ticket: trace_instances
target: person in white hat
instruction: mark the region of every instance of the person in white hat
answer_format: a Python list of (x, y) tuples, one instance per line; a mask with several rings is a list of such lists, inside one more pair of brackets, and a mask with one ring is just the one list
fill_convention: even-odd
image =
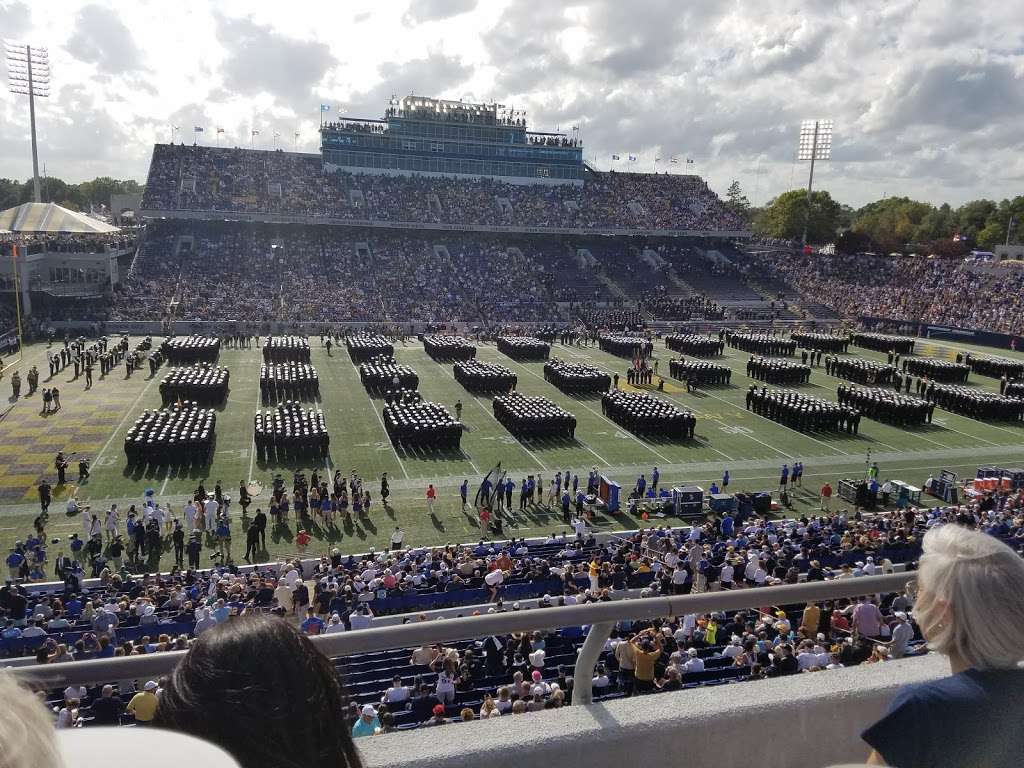
[(129, 702), (126, 708), (126, 712), (134, 716), (136, 725), (148, 726), (152, 723), (157, 709), (158, 701), (157, 695), (158, 684), (151, 680), (145, 683), (143, 691), (135, 694)]
[(353, 737), (371, 736), (375, 734), (376, 730), (380, 728), (380, 723), (377, 710), (371, 705), (367, 704), (362, 707), (359, 718), (353, 726), (352, 733)]

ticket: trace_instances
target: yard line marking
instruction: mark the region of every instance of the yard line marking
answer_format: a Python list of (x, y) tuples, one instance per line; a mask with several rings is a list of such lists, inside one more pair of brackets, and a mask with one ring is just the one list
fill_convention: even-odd
[(605, 467), (611, 466), (611, 464), (590, 447), (588, 444), (583, 441), (579, 441), (581, 445), (585, 448), (601, 462)]
[[(256, 452), (255, 435), (255, 419), (252, 425), (252, 436), (250, 444), (250, 459), (247, 479), (247, 483), (253, 479), (253, 471)], [(256, 397), (254, 410), (259, 410), (262, 405), (262, 391), (260, 385), (260, 371), (257, 371), (256, 380)]]
[(393, 453), (401, 468), (406, 479), (411, 479), (404, 464), (388, 434), (382, 418), (368, 393), (366, 393), (371, 408), (381, 426), (387, 440), (391, 447)]
[(112, 433), (94, 459), (93, 464), (98, 465), (100, 460), (107, 450), (117, 434), (131, 416), (152, 385), (157, 380), (157, 376), (153, 376), (139, 394), (133, 403), (126, 411), (116, 429)]
[[(786, 425), (768, 418), (751, 410), (748, 412), (759, 418), (793, 432), (840, 454), (848, 456), (852, 454), (830, 445), (807, 434), (794, 429)], [(744, 410), (739, 405), (712, 394), (706, 390), (703, 390), (706, 395), (726, 404), (736, 410)]]
[[(602, 414), (595, 411), (581, 400), (575, 402), (577, 402), (588, 411), (602, 419), (616, 426), (617, 431), (621, 431), (636, 442), (659, 457), (664, 462), (669, 463), (673, 463), (669, 458), (665, 456), (648, 444), (643, 442), (631, 432), (625, 429), (619, 430), (619, 426), (613, 421)], [(522, 368), (527, 373), (548, 384), (542, 377), (530, 370), (516, 361), (512, 363)]]
[[(716, 417), (712, 417), (695, 409), (691, 408), (683, 401), (673, 396), (666, 392), (661, 392), (668, 398), (681, 404), (695, 414), (711, 421), (714, 421), (727, 427), (731, 426), (721, 419)], [(776, 452), (781, 456), (789, 458), (794, 458), (779, 449), (764, 442), (750, 434), (746, 433), (741, 433), (745, 436), (762, 445)], [(698, 442), (703, 445), (718, 453), (730, 461), (736, 461), (731, 457), (707, 443), (695, 437)]]
[[(965, 436), (973, 440), (977, 440), (992, 446), (998, 446), (1002, 445), (983, 438), (966, 433), (945, 424), (943, 428), (954, 432), (963, 436)], [(994, 425), (985, 423), (986, 428), (1003, 429)], [(1008, 430), (1002, 429), (1012, 434), (1014, 433), (1010, 430)], [(950, 413), (956, 413), (951, 411), (950, 411)]]

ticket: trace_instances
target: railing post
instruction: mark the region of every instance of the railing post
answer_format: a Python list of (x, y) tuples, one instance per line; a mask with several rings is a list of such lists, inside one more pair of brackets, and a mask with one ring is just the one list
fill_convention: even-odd
[(573, 675), (573, 684), (572, 705), (585, 705), (593, 703), (593, 695), (592, 684), (595, 667), (598, 659), (615, 626), (615, 622), (603, 622), (590, 625), (585, 641), (578, 655)]

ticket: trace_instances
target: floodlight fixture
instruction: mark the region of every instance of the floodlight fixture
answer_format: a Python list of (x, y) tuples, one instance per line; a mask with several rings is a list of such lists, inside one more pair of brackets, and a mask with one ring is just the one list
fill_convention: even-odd
[(34, 101), (36, 97), (47, 98), (50, 94), (50, 81), (51, 73), (47, 48), (9, 41), (5, 41), (4, 45), (8, 76), (8, 88), (12, 94), (28, 96), (29, 108), (33, 170), (33, 180), (34, 202), (41, 202), (41, 193), (38, 163), (37, 138)]
[(806, 120), (801, 123), (797, 154), (797, 159), (801, 161), (816, 160), (826, 160), (831, 159), (831, 154), (833, 131), (833, 120)]
[(802, 240), (802, 244), (806, 246), (811, 203), (811, 197), (815, 160), (830, 160), (831, 156), (833, 132), (833, 121), (829, 119), (802, 120), (800, 128), (796, 159), (800, 161), (809, 161), (810, 165), (805, 206), (805, 215)]

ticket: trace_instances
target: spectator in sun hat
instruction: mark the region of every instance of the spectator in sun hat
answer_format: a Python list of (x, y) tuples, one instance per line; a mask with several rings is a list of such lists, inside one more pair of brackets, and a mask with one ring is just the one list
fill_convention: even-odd
[(360, 716), (353, 726), (352, 733), (352, 737), (372, 736), (380, 726), (377, 710), (371, 705), (367, 704), (362, 707), (360, 711)]

